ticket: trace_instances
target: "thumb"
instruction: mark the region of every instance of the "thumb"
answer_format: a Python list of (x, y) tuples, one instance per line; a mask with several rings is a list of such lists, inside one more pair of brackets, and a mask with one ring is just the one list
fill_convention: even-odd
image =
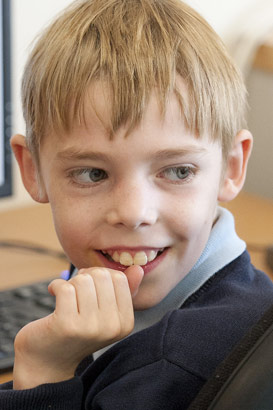
[(133, 265), (129, 267), (123, 272), (126, 274), (128, 281), (132, 297), (133, 297), (137, 294), (138, 290), (143, 278), (144, 274), (144, 272), (141, 266), (137, 265)]

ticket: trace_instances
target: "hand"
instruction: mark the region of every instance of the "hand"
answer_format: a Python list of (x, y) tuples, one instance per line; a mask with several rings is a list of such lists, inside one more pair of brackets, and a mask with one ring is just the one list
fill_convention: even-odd
[(74, 376), (75, 369), (83, 358), (108, 345), (125, 337), (132, 331), (134, 324), (134, 315), (131, 295), (136, 293), (143, 277), (143, 269), (138, 266), (131, 266), (124, 273), (104, 268), (93, 268), (80, 270), (77, 276), (67, 282), (61, 279), (54, 280), (49, 286), (49, 292), (56, 297), (56, 307), (54, 312), (48, 316), (30, 323), (20, 330), (16, 337), (15, 342), (14, 389), (22, 389), (31, 388), (43, 383), (56, 382), (69, 379)]

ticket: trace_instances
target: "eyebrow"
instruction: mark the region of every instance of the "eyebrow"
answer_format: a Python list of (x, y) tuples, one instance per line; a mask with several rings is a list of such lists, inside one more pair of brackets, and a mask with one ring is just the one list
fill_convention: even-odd
[(82, 151), (72, 148), (68, 148), (68, 149), (61, 151), (57, 153), (57, 159), (64, 160), (103, 160), (107, 161), (108, 157), (107, 155), (101, 152), (89, 151)]
[(207, 152), (205, 148), (193, 146), (186, 146), (185, 148), (171, 149), (166, 149), (160, 150), (156, 152), (151, 155), (153, 159), (157, 160), (172, 159), (176, 158), (177, 157), (182, 157), (193, 154), (203, 154)]
[[(194, 154), (203, 154), (207, 152), (207, 148), (192, 146), (190, 145), (183, 148), (179, 148), (165, 149), (157, 151), (151, 154), (150, 157), (153, 160), (165, 160), (172, 159), (189, 155)], [(105, 153), (92, 151), (81, 151), (77, 149), (71, 148), (67, 149), (57, 153), (57, 159), (64, 160), (98, 160), (105, 161), (109, 160), (109, 156)]]

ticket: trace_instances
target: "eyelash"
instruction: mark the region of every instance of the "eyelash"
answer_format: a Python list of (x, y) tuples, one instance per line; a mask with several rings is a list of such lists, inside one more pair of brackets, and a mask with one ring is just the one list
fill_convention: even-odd
[[(71, 182), (79, 186), (85, 187), (89, 187), (91, 182), (91, 185), (96, 185), (108, 177), (107, 173), (103, 170), (99, 168), (82, 168), (84, 169), (79, 169), (73, 170), (68, 173), (68, 176)], [(81, 182), (81, 181), (76, 179), (80, 177), (80, 176), (86, 173), (90, 175), (90, 173), (93, 171), (98, 171), (102, 173), (103, 178), (102, 178), (97, 181)]]
[[(170, 178), (169, 177), (169, 181), (174, 184), (181, 184), (189, 182), (195, 175), (197, 171), (196, 168), (191, 165), (185, 165), (183, 166), (177, 166), (166, 168), (165, 170), (161, 171), (161, 174), (167, 173), (167, 172), (171, 173), (175, 173), (178, 178), (177, 180), (173, 180)], [(181, 178), (178, 177), (177, 173), (182, 170), (182, 171), (184, 174), (186, 170), (187, 175), (185, 177)]]
[[(68, 173), (69, 180), (74, 184), (78, 186), (86, 188), (86, 187), (95, 186), (104, 180), (108, 178), (107, 172), (102, 169), (98, 168), (84, 168), (80, 169), (73, 170)], [(177, 179), (166, 178), (170, 183), (175, 184), (184, 184), (190, 181), (195, 175), (197, 171), (195, 167), (191, 165), (185, 165), (183, 166), (179, 166), (169, 167), (163, 170), (158, 174), (159, 178), (163, 179), (167, 173), (177, 176)], [(80, 181), (78, 178), (86, 173), (90, 178), (90, 173), (95, 171), (96, 172), (100, 172), (102, 177), (95, 181), (89, 180), (91, 181)], [(186, 173), (185, 177), (181, 178), (177, 175), (180, 170), (184, 173)]]

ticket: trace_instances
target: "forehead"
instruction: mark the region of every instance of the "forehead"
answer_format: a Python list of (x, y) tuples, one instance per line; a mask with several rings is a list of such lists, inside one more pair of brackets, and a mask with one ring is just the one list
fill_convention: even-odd
[[(104, 132), (108, 132), (110, 137), (114, 137), (121, 130), (127, 129), (126, 135), (139, 126), (149, 125), (148, 117), (152, 118), (160, 126), (164, 125), (171, 128), (174, 123), (178, 123), (184, 128), (186, 128), (186, 120), (181, 103), (175, 92), (171, 92), (166, 96), (162, 96), (159, 88), (154, 88), (148, 97), (142, 103), (138, 119), (138, 113), (134, 112), (133, 107), (127, 106), (126, 96), (124, 99), (124, 107), (121, 107), (119, 112), (116, 106), (115, 97), (109, 85), (101, 81), (97, 81), (92, 84), (84, 95), (81, 112), (71, 112), (68, 131), (73, 133), (76, 130), (85, 127), (90, 130), (98, 129), (102, 128)], [(184, 106), (188, 105), (188, 94), (185, 82), (179, 76), (177, 80), (179, 93), (183, 96)]]
[(209, 152), (213, 149), (219, 150), (221, 148), (207, 136), (199, 137), (186, 126), (184, 117), (175, 94), (170, 95), (167, 101), (164, 113), (162, 111), (156, 88), (151, 95), (139, 123), (132, 130), (127, 123), (123, 123), (111, 138), (111, 94), (108, 88), (98, 83), (86, 93), (84, 105), (84, 121), (71, 121), (71, 126), (67, 132), (50, 134), (43, 144), (51, 158), (55, 158), (63, 161), (76, 160), (84, 161), (89, 159), (108, 161), (120, 160), (127, 162), (128, 158), (142, 161), (150, 158), (159, 160), (194, 154), (202, 155)]

